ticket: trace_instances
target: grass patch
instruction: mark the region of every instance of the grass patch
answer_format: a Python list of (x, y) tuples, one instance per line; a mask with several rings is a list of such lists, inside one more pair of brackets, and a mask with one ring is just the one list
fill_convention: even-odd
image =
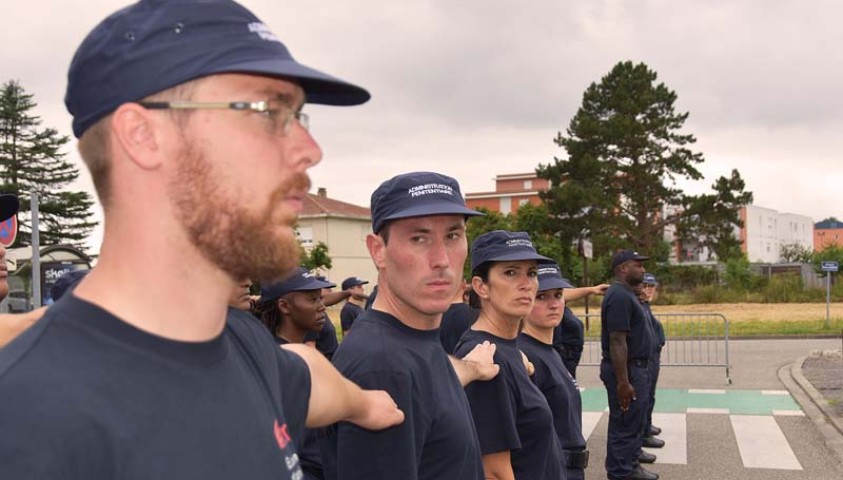
[[(814, 336), (818, 335), (837, 336), (843, 335), (843, 318), (837, 317), (831, 318), (827, 328), (824, 319), (815, 317), (811, 318), (791, 320), (784, 319), (744, 318), (729, 321), (729, 338), (746, 338), (776, 336)], [(679, 316), (656, 312), (656, 315), (662, 323), (668, 338), (672, 339), (695, 338), (719, 338), (725, 335), (725, 324), (720, 317), (709, 316), (702, 312), (689, 312), (685, 315)], [(589, 327), (586, 333), (586, 337), (592, 339), (599, 338), (601, 323), (599, 315), (593, 312), (589, 319)], [(672, 313), (683, 313), (680, 307), (676, 307)], [(715, 309), (707, 309), (711, 312), (719, 312)], [(729, 314), (724, 313), (726, 318), (730, 318)]]

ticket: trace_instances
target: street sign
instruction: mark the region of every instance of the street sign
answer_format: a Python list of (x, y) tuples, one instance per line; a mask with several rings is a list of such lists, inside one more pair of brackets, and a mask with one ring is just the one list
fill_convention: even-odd
[(838, 262), (836, 261), (822, 261), (821, 263), (821, 267), (822, 271), (829, 272), (838, 272), (839, 266)]
[(12, 217), (0, 223), (0, 245), (8, 248), (13, 244), (16, 238), (17, 230), (17, 219), (15, 214)]

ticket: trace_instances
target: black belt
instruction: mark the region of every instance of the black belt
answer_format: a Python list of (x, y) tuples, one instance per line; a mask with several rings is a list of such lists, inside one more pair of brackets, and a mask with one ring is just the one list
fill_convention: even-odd
[(583, 469), (587, 468), (589, 461), (589, 450), (563, 450), (564, 456), (565, 456), (566, 466), (569, 469)]

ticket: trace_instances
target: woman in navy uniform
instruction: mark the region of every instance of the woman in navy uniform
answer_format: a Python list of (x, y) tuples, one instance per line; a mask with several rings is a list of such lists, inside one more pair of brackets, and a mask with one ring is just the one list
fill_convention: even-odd
[(553, 414), (553, 425), (563, 451), (568, 480), (584, 480), (584, 470), (588, 463), (588, 452), (586, 448), (586, 441), (582, 434), (582, 402), (577, 383), (553, 347), (553, 336), (554, 330), (562, 319), (565, 308), (564, 289), (573, 287), (562, 278), (558, 264), (538, 266), (538, 290), (533, 308), (528, 316), (524, 318), (523, 330), (518, 335), (517, 344), (520, 350), (524, 352), (533, 365), (535, 372), (532, 376), (532, 380), (544, 395)]
[(472, 244), (472, 285), (471, 302), (480, 308), (479, 318), (462, 337), (455, 350), (456, 357), (463, 357), (478, 344), (488, 340), (497, 346), (493, 361), (500, 366), (500, 373), (492, 380), (472, 383), (465, 388), (478, 436), (486, 478), (525, 480), (553, 480), (566, 479), (562, 450), (553, 426), (553, 415), (543, 394), (529, 378), (516, 341), (521, 321), (532, 309), (538, 287), (537, 264), (553, 262), (537, 253), (527, 233), (497, 230), (481, 235)]
[[(282, 281), (261, 287), (261, 298), (255, 309), (258, 316), (267, 327), (280, 345), (292, 343), (304, 343), (307, 333), (320, 331), (323, 321), (330, 321), (325, 314), (325, 307), (322, 300), (323, 289), (336, 287), (335, 285), (314, 275), (303, 267), (299, 267), (294, 274)], [(297, 448), (305, 480), (320, 480), (324, 479), (319, 441), (319, 430), (307, 429)]]

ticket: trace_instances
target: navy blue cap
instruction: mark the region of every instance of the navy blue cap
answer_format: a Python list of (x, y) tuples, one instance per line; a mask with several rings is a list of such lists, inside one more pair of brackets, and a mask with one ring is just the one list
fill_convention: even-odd
[(538, 291), (542, 291), (554, 289), (575, 288), (567, 280), (561, 276), (561, 270), (558, 264), (554, 263), (540, 265), (537, 270), (537, 275), (539, 284)]
[(90, 271), (89, 269), (82, 269), (78, 270), (71, 270), (66, 272), (57, 279), (50, 291), (50, 296), (53, 301), (57, 301), (67, 292), (72, 290)]
[(371, 197), (372, 226), (373, 232), (378, 233), (387, 221), (413, 217), (439, 215), (453, 215), (474, 216), (483, 214), (466, 207), (457, 181), (449, 176), (431, 172), (413, 172), (396, 176), (382, 183), (373, 193)]
[(282, 281), (271, 284), (265, 287), (261, 286), (261, 296), (260, 301), (262, 302), (274, 300), (290, 292), (297, 291), (303, 291), (318, 290), (324, 288), (332, 288), (336, 286), (335, 284), (321, 280), (316, 276), (303, 267), (299, 267), (292, 275)]
[(482, 234), (474, 240), (471, 246), (471, 257), (472, 271), (481, 265), (488, 262), (535, 260), (541, 264), (549, 264), (555, 262), (551, 259), (538, 254), (526, 232), (514, 232), (502, 230), (496, 230)]
[(657, 284), (657, 282), (656, 278), (653, 274), (649, 273), (645, 273), (643, 277), (643, 282), (641, 283), (648, 284), (653, 284), (653, 285)]
[(645, 261), (649, 259), (649, 256), (642, 255), (635, 251), (630, 249), (626, 249), (616, 253), (613, 257), (612, 261), (611, 266), (613, 270), (618, 266), (629, 261)]
[(142, 0), (112, 14), (93, 29), (79, 47), (70, 65), (65, 103), (73, 118), (73, 134), (79, 138), (89, 127), (124, 103), (138, 101), (153, 94), (200, 77), (223, 73), (245, 73), (292, 79), (298, 82), (304, 90), (308, 102), (332, 105), (357, 105), (365, 102), (371, 97), (366, 90), (296, 62), (282, 42), (251, 11), (231, 0)]
[(369, 282), (358, 277), (349, 277), (344, 280), (341, 285), (342, 290), (347, 290), (355, 286), (368, 284)]
[(0, 194), (0, 221), (5, 221), (15, 215), (19, 210), (20, 206), (18, 197), (14, 195), (10, 194)]

